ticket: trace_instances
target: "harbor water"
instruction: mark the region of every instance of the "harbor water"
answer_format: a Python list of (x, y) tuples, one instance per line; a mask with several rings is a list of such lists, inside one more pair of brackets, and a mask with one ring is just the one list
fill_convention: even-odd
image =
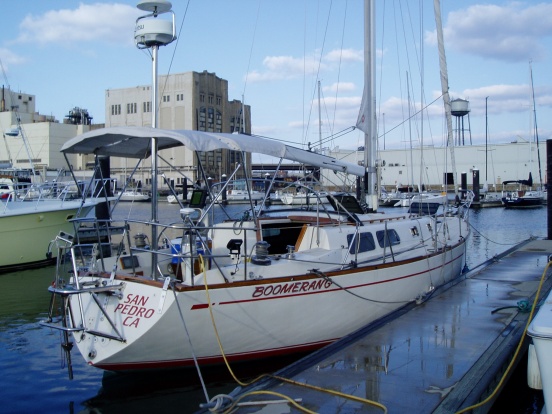
[[(207, 396), (200, 385), (197, 372), (190, 370), (127, 375), (107, 373), (86, 365), (76, 349), (72, 353), (73, 359), (74, 379), (69, 381), (60, 344), (60, 332), (42, 327), (38, 323), (46, 318), (50, 297), (47, 288), (54, 278), (54, 267), (15, 272), (0, 276), (0, 283), (3, 299), (0, 303), (0, 364), (1, 368), (0, 387), (2, 398), (0, 413), (131, 413), (193, 413), (206, 398), (231, 391), (237, 386), (223, 367), (204, 373)], [(473, 268), (496, 255), (531, 237), (546, 238), (547, 209), (543, 208), (527, 210), (507, 210), (500, 207), (470, 211), (472, 231), (468, 244), (467, 266)], [(524, 370), (521, 366), (505, 395), (514, 397), (510, 400), (499, 401), (491, 412), (537, 413), (542, 401), (542, 392), (527, 390)], [(287, 360), (275, 360), (264, 366), (237, 367), (236, 374), (246, 377), (263, 372), (271, 372), (291, 362)], [(128, 203), (120, 217), (145, 218), (150, 214), (151, 204)], [(163, 204), (159, 212), (159, 221), (177, 221), (179, 216), (178, 205)], [(228, 206), (229, 218), (240, 218), (247, 206)], [(159, 347), (150, 352), (163, 352), (163, 338), (159, 338)]]

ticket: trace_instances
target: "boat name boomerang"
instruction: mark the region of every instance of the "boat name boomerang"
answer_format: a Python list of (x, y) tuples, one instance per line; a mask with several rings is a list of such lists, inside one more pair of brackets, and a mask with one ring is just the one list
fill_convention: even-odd
[(275, 296), (279, 296), (291, 293), (298, 293), (312, 291), (325, 290), (330, 288), (332, 284), (330, 280), (316, 280), (314, 281), (310, 281), (290, 283), (279, 285), (260, 286), (255, 289), (252, 296), (254, 298)]

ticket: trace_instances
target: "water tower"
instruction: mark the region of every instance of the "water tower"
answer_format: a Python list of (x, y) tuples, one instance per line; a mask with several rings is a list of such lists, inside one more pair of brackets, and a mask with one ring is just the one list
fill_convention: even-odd
[(467, 131), (469, 132), (470, 143), (471, 145), (471, 134), (469, 118), (469, 101), (461, 99), (455, 99), (451, 101), (451, 114), (456, 117), (456, 138), (455, 145), (465, 145), (465, 139), (464, 134), (465, 130), (464, 125), (464, 116), (468, 115), (468, 127)]

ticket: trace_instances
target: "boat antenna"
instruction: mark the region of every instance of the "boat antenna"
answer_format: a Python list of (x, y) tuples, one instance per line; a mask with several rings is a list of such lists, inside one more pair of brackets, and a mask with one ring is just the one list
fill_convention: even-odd
[[(158, 51), (160, 46), (168, 45), (176, 39), (175, 24), (175, 15), (172, 10), (172, 5), (169, 1), (163, 0), (142, 0), (137, 4), (137, 8), (143, 11), (149, 12), (149, 14), (142, 16), (137, 19), (134, 33), (135, 44), (138, 49), (151, 49), (152, 53), (152, 128), (158, 128)], [(157, 173), (158, 142), (156, 137), (151, 137), (151, 176), (152, 200), (151, 219), (153, 223), (158, 223), (158, 208)], [(157, 225), (151, 225), (151, 233), (153, 246), (152, 251), (152, 261), (153, 277), (155, 278), (157, 266), (157, 257), (154, 252), (157, 241)], [(169, 12), (172, 16), (172, 20), (162, 19), (158, 19), (158, 16)]]

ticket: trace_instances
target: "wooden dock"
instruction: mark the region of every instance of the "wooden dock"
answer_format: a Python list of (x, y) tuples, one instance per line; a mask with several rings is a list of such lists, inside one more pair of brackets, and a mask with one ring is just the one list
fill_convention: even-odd
[[(484, 265), (467, 273), (453, 284), (438, 290), (425, 303), (409, 305), (391, 317), (386, 318), (304, 358), (274, 374), (280, 378), (269, 377), (241, 389), (234, 397), (248, 402), (280, 399), (275, 396), (251, 393), (261, 391), (276, 392), (301, 401), (300, 405), (315, 413), (382, 413), (384, 405), (389, 413), (456, 413), (483, 400), (491, 394), (513, 357), (521, 339), (525, 339), (514, 365), (524, 356), (530, 339), (524, 334), (530, 313), (524, 306), (532, 303), (552, 251), (552, 240), (534, 240), (519, 245)], [(239, 413), (302, 413), (288, 402), (263, 406), (240, 406)], [(549, 271), (539, 296), (544, 299), (551, 285)], [(469, 412), (486, 413), (491, 407), (492, 401)], [(368, 404), (363, 400), (370, 400), (382, 406)], [(344, 396), (353, 395), (356, 400)]]

